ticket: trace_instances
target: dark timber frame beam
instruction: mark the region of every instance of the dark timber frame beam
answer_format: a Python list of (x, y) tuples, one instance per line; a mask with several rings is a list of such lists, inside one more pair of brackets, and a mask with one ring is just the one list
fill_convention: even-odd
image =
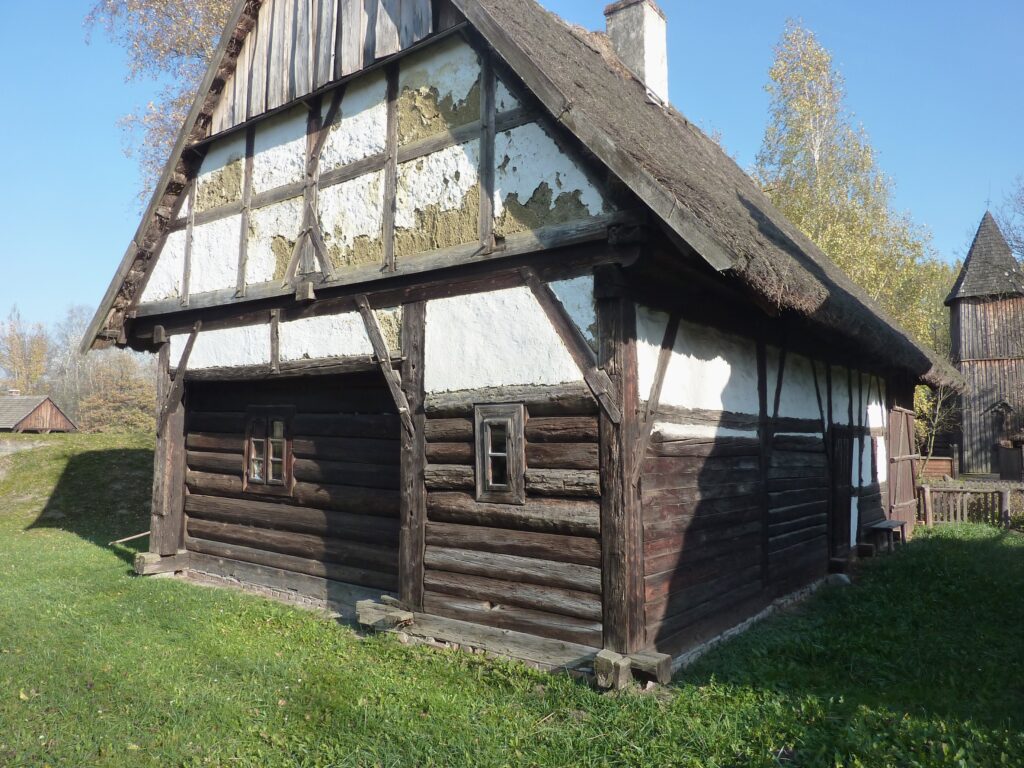
[(649, 445), (660, 402), (664, 381), (671, 358), (681, 321), (679, 313), (673, 313), (668, 319), (661, 345), (652, 390), (648, 395), (647, 402), (642, 421), (638, 428), (639, 433), (633, 455), (633, 465), (630, 483), (635, 487), (639, 481), (645, 455)]
[(524, 267), (520, 272), (524, 281), (542, 307), (582, 374), (584, 379), (601, 406), (603, 412), (617, 425), (622, 419), (619, 391), (606, 370), (599, 366), (593, 351), (560, 302), (547, 284), (542, 282), (533, 267)]
[(426, 514), (426, 491), (424, 474), (426, 466), (424, 371), (425, 301), (418, 301), (403, 305), (401, 337), (404, 355), (402, 367), (402, 388), (414, 429), (401, 431), (399, 569), (399, 595), (403, 605), (412, 610), (422, 610), (424, 585), (424, 559)]
[(409, 405), (407, 398), (402, 389), (401, 379), (392, 366), (391, 355), (384, 339), (377, 320), (365, 295), (361, 294), (355, 297), (355, 302), (362, 319), (373, 350), (375, 359), (383, 375), (405, 430), (410, 435), (414, 434), (414, 427)]

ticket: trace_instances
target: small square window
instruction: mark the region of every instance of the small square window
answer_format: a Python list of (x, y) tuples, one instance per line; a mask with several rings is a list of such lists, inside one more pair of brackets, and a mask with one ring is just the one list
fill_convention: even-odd
[(291, 409), (259, 408), (250, 413), (247, 423), (247, 431), (244, 490), (252, 493), (286, 495), (291, 493), (293, 481), (291, 473), (291, 443), (288, 425)]
[(475, 413), (476, 455), (476, 496), (478, 501), (513, 504), (525, 504), (525, 458), (524, 433), (525, 411), (523, 404), (477, 405)]

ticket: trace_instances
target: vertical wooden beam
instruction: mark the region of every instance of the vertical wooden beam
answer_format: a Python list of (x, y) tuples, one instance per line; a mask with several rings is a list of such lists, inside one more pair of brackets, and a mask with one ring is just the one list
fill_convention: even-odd
[(395, 227), (397, 176), (398, 120), (398, 64), (393, 64), (387, 68), (387, 94), (386, 159), (384, 183), (383, 236), (384, 271), (394, 271), (396, 267), (395, 244)]
[(481, 109), (481, 126), (479, 168), (480, 192), (479, 223), (479, 239), (482, 250), (489, 251), (494, 248), (494, 226), (493, 203), (495, 180), (495, 154), (496, 80), (492, 56), (488, 50), (481, 54), (482, 63), (481, 82), (482, 82)]
[(182, 306), (188, 306), (190, 290), (192, 252), (197, 184), (198, 170), (197, 175), (189, 184), (188, 201), (189, 208), (187, 220), (182, 287), (180, 301)]
[(767, 588), (769, 584), (769, 517), (768, 468), (770, 457), (768, 445), (770, 438), (770, 428), (768, 410), (768, 391), (767, 348), (764, 339), (758, 339), (756, 346), (758, 381), (759, 415), (758, 420), (759, 456), (759, 475), (761, 490), (760, 498), (761, 516), (761, 574), (762, 588)]
[(631, 477), (632, 484), (636, 486), (639, 481), (641, 471), (660, 403), (660, 399), (667, 370), (673, 351), (680, 324), (680, 315), (674, 312), (669, 318), (661, 344), (657, 366), (651, 392), (647, 393), (647, 402), (642, 421), (638, 428), (638, 437), (633, 454), (633, 467)]
[(834, 554), (835, 524), (834, 518), (835, 510), (836, 481), (835, 474), (835, 453), (833, 424), (832, 371), (832, 365), (826, 361), (825, 365), (826, 383), (826, 409), (827, 419), (823, 436), (828, 464), (828, 497), (826, 501), (827, 517), (826, 523), (829, 552), (830, 556)]
[[(185, 419), (184, 392), (180, 391), (178, 401), (174, 404), (158, 437), (154, 457), (154, 479), (151, 512), (150, 551), (163, 556), (175, 554), (183, 544), (184, 518), (184, 465), (185, 457), (184, 436)], [(166, 400), (175, 391), (170, 378), (170, 343), (166, 342), (160, 346), (158, 357), (157, 394), (160, 411), (164, 410)]]
[(242, 206), (239, 249), (239, 259), (236, 283), (236, 297), (244, 297), (246, 293), (246, 278), (248, 251), (249, 225), (251, 213), (253, 167), (255, 130), (254, 126), (249, 126), (246, 131), (246, 143), (242, 192)]
[(331, 281), (335, 275), (334, 267), (324, 241), (318, 214), (318, 201), (320, 182), (320, 159), (330, 132), (340, 110), (346, 87), (342, 86), (333, 93), (326, 115), (323, 115), (307, 149), (307, 192), (304, 209), (304, 214), (310, 245), (320, 267), (323, 278)]
[(271, 324), (271, 371), (274, 373), (280, 373), (280, 309), (276, 308), (271, 310), (271, 314), (270, 318)]
[(404, 357), (401, 374), (402, 390), (408, 404), (413, 426), (412, 432), (401, 430), (400, 497), (399, 594), (402, 603), (410, 610), (423, 610), (424, 557), (426, 514), (426, 495), (424, 472), (426, 464), (425, 448), (424, 376), (425, 301), (404, 304), (402, 319), (402, 342)]
[(630, 653), (641, 649), (646, 643), (643, 591), (643, 546), (640, 496), (631, 481), (633, 453), (638, 433), (638, 415), (639, 399), (637, 382), (635, 305), (625, 295), (620, 274), (616, 269), (599, 268), (594, 275), (600, 333), (600, 364), (613, 384), (621, 417), (616, 423), (605, 408), (599, 414), (600, 462), (602, 480), (601, 521), (603, 631), (605, 648), (621, 653)]

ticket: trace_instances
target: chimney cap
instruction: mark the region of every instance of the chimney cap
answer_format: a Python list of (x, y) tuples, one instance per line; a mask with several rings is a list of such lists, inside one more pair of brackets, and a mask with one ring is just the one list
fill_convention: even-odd
[(603, 13), (607, 17), (637, 4), (645, 4), (649, 6), (660, 15), (662, 19), (666, 19), (665, 13), (654, 0), (618, 0), (618, 2), (612, 3), (606, 6)]

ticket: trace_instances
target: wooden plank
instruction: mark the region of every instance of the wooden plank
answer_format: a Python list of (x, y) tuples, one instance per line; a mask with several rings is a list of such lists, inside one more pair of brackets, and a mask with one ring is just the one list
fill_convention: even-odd
[(543, 586), (552, 586), (599, 595), (601, 591), (600, 567), (491, 552), (479, 552), (474, 550), (427, 545), (425, 552), (425, 565), (428, 571), (442, 571), (448, 573), (492, 577), (500, 576), (500, 580), (521, 582)]
[(471, 494), (454, 492), (438, 492), (427, 495), (427, 506), (428, 516), (431, 521), (476, 524), (492, 527), (520, 530), (597, 537), (600, 531), (600, 505), (594, 501), (562, 499), (527, 500), (524, 505), (490, 504), (476, 501)]
[(390, 593), (396, 589), (396, 578), (394, 574), (371, 569), (307, 558), (193, 537), (187, 537), (186, 542), (190, 556), (190, 569), (234, 578), (244, 583), (266, 586), (284, 591), (326, 600), (330, 603), (347, 602), (346, 597), (354, 591), (360, 600), (368, 596), (352, 586), (376, 591), (372, 595), (379, 597), (382, 591)]
[(245, 296), (247, 282), (246, 278), (248, 255), (249, 225), (251, 213), (252, 198), (255, 130), (251, 127), (246, 130), (246, 144), (242, 186), (241, 215), (238, 268), (236, 278), (236, 298)]
[(154, 459), (154, 477), (150, 529), (150, 551), (161, 556), (173, 555), (181, 548), (183, 532), (183, 502), (185, 463), (184, 434), (185, 409), (180, 399), (175, 403), (170, 400), (174, 390), (169, 373), (169, 341), (160, 347), (158, 366), (157, 394), (167, 399), (157, 401), (162, 403), (161, 414), (171, 405), (164, 422), (164, 427), (158, 435)]
[(141, 552), (136, 554), (133, 565), (135, 573), (139, 575), (152, 575), (160, 573), (172, 573), (187, 570), (190, 565), (189, 553), (185, 552), (163, 556), (150, 552)]
[(272, 2), (264, 2), (260, 7), (256, 26), (251, 34), (255, 35), (255, 41), (250, 77), (247, 115), (250, 119), (266, 112), (267, 76), (269, 61), (269, 41), (272, 33), (273, 21), (273, 7)]
[(435, 522), (427, 523), (425, 541), (428, 546), (473, 550), (478, 552), (493, 553), (564, 562), (596, 567), (600, 566), (600, 543), (594, 538), (496, 528), (477, 525)]
[(314, 57), (315, 14), (321, 0), (293, 0), (294, 17), (293, 28), (294, 46), (291, 57), (291, 77), (290, 100), (309, 94), (314, 88), (313, 81)]
[(452, 574), (428, 569), (424, 576), (425, 589), (472, 599), (480, 599), (580, 618), (601, 621), (601, 598), (597, 595), (578, 591), (462, 574)]
[[(314, 0), (313, 57), (313, 89), (320, 89), (334, 79), (335, 69), (336, 34), (339, 26), (339, 3), (346, 5), (345, 0)], [(350, 4), (358, 7), (362, 4), (357, 2)]]
[(188, 211), (187, 216), (186, 232), (184, 248), (184, 262), (181, 295), (177, 302), (181, 306), (189, 306), (190, 293), (192, 250), (195, 224), (196, 192), (197, 182), (194, 178), (189, 184), (187, 195), (188, 202), (187, 207)]
[(480, 115), (481, 128), (480, 135), (479, 169), (480, 197), (478, 234), (480, 246), (484, 249), (494, 248), (494, 217), (493, 202), (495, 190), (495, 151), (496, 79), (490, 51), (482, 55)]
[(354, 463), (381, 464), (398, 464), (400, 457), (400, 445), (398, 439), (380, 438), (336, 438), (319, 436), (321, 437), (294, 437), (292, 443), (292, 454), (298, 458), (328, 460), (342, 460)]
[(425, 446), (424, 375), (425, 359), (424, 345), (426, 304), (421, 301), (403, 305), (401, 341), (404, 355), (401, 381), (402, 391), (412, 423), (412, 429), (402, 429), (401, 434), (400, 466), (401, 470), (401, 489), (400, 512), (401, 526), (399, 566), (400, 598), (406, 607), (420, 609), (423, 605), (423, 559), (425, 528), (427, 520), (427, 496), (424, 475), (426, 465)]
[(595, 398), (613, 422), (618, 423), (622, 417), (617, 390), (606, 372), (597, 366), (594, 354), (588, 343), (548, 285), (541, 282), (535, 270), (531, 267), (525, 267), (520, 271), (525, 283), (529, 287), (576, 363)]
[(583, 443), (590, 442), (597, 443), (599, 436), (599, 430), (598, 419), (592, 416), (578, 416), (544, 417), (531, 415), (525, 427), (525, 434), (527, 441), (535, 443)]
[(334, 78), (351, 75), (364, 67), (364, 47), (366, 42), (367, 17), (364, 11), (365, 1), (338, 0), (339, 10), (337, 17), (337, 28), (335, 37), (337, 49), (335, 55)]
[(295, 458), (293, 462), (294, 477), (298, 480), (309, 483), (320, 483), (382, 489), (397, 490), (400, 484), (398, 467), (393, 465), (382, 465), (348, 462), (301, 459)]
[(413, 421), (408, 400), (402, 389), (400, 378), (391, 365), (391, 354), (384, 339), (376, 318), (365, 295), (361, 294), (355, 297), (355, 302), (362, 319), (377, 361), (395, 405), (404, 428), (410, 436), (414, 434)]
[(551, 386), (518, 386), (498, 387), (457, 392), (433, 393), (426, 396), (425, 408), (431, 419), (463, 417), (473, 414), (474, 403), (524, 402), (531, 416), (564, 414), (569, 415), (592, 414), (597, 410), (596, 403), (585, 384)]
[(337, 538), (343, 538), (361, 542), (397, 545), (399, 528), (397, 519), (384, 517), (315, 509), (288, 504), (247, 499), (190, 494), (185, 500), (185, 509), (190, 517), (224, 523), (230, 523)]
[(402, 0), (377, 0), (377, 8), (375, 38), (375, 49), (374, 56), (378, 59), (386, 57), (398, 52), (402, 47), (399, 35), (399, 27), (401, 15), (401, 8)]
[[(394, 272), (396, 268), (395, 247), (395, 221), (397, 197), (398, 100), (398, 87), (399, 71), (396, 65), (387, 68), (387, 117), (385, 151), (386, 163), (384, 171), (383, 210), (382, 224), (383, 252), (385, 271)], [(380, 29), (378, 25), (378, 45), (380, 42)], [(382, 12), (385, 0), (380, 0)], [(391, 0), (393, 4), (399, 0)]]
[[(527, 469), (525, 475), (526, 492), (539, 496), (579, 498), (598, 498), (600, 494), (600, 477), (596, 470)], [(466, 464), (461, 465), (449, 464), (427, 464), (424, 475), (427, 488), (431, 490), (475, 490), (475, 478), (473, 466)]]

